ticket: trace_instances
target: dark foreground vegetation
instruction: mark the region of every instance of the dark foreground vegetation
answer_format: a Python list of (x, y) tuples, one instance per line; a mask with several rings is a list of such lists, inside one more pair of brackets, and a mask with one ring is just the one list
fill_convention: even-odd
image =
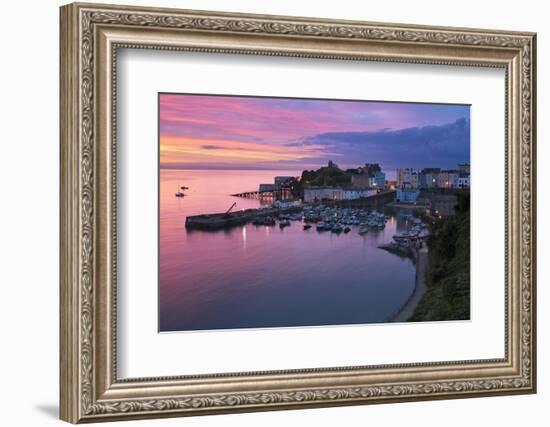
[(470, 320), (470, 200), (469, 191), (459, 191), (457, 195), (457, 204), (455, 208), (455, 215), (433, 225), (432, 233), (428, 241), (429, 255), (429, 268), (426, 279), (427, 291), (415, 309), (409, 321)]

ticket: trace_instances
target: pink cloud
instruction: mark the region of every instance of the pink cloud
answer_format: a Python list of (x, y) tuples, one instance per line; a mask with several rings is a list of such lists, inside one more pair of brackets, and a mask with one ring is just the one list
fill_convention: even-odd
[[(256, 150), (280, 153), (280, 149), (289, 150), (288, 143), (316, 135), (333, 132), (367, 132), (386, 128), (399, 129), (430, 124), (437, 120), (438, 110), (427, 104), (326, 100), (281, 98), (177, 94), (160, 94), (160, 133), (163, 138), (173, 138), (181, 144), (192, 144), (193, 156), (197, 156), (204, 160), (212, 157), (218, 160), (225, 155), (235, 155), (235, 151)], [(201, 146), (210, 144), (211, 140), (230, 141), (234, 144), (239, 144), (239, 150), (224, 150), (214, 153), (199, 153)], [(325, 153), (319, 149), (301, 152), (304, 157), (324, 156), (329, 152), (325, 146)], [(170, 154), (171, 161), (186, 161), (184, 157), (192, 154), (184, 150), (179, 154)], [(446, 116), (441, 114), (440, 122), (445, 122)]]

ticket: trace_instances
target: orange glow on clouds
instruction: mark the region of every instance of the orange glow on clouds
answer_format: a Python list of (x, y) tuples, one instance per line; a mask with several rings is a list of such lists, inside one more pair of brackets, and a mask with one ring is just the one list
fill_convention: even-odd
[(160, 163), (166, 165), (179, 162), (184, 157), (187, 163), (206, 163), (223, 161), (224, 163), (241, 164), (254, 164), (261, 162), (294, 161), (306, 157), (319, 155), (321, 147), (316, 146), (298, 147), (289, 147), (272, 144), (243, 142), (218, 139), (201, 139), (161, 135), (160, 142)]
[[(370, 159), (386, 165), (394, 165), (398, 157), (409, 165), (412, 145), (424, 144), (424, 152), (414, 152), (418, 162), (424, 162), (426, 157), (432, 157), (434, 152), (429, 143), (434, 125), (448, 126), (441, 130), (443, 136), (455, 131), (458, 143), (458, 149), (467, 150), (467, 135), (458, 131), (467, 127), (452, 123), (469, 115), (469, 106), (357, 101), (184, 94), (160, 94), (159, 101), (160, 167), (221, 169), (226, 168), (289, 168), (299, 170), (316, 168), (332, 159), (342, 166), (355, 166)], [(418, 141), (418, 135), (423, 132), (427, 134), (426, 141)], [(445, 152), (438, 164), (449, 163)], [(424, 132), (422, 126), (430, 126)]]

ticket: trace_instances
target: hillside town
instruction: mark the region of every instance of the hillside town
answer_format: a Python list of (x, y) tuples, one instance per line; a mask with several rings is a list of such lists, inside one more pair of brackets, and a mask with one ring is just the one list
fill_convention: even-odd
[(281, 207), (302, 202), (307, 204), (328, 201), (337, 201), (356, 200), (370, 197), (383, 193), (392, 193), (394, 207), (409, 207), (419, 209), (433, 209), (438, 215), (447, 216), (453, 214), (456, 201), (455, 190), (465, 190), (470, 188), (470, 163), (458, 164), (456, 169), (446, 169), (435, 167), (427, 167), (422, 169), (406, 168), (398, 168), (395, 172), (396, 180), (386, 179), (386, 174), (378, 163), (366, 163), (362, 166), (354, 169), (341, 170), (332, 160), (327, 165), (315, 171), (304, 171), (300, 178), (289, 176), (276, 176), (273, 183), (263, 183), (259, 185), (258, 191), (239, 194), (245, 196), (271, 197)]
[[(260, 183), (257, 191), (248, 191), (231, 196), (260, 199), (260, 207), (235, 211), (236, 201), (223, 213), (190, 216), (186, 217), (186, 229), (212, 231), (250, 224), (254, 227), (268, 228), (278, 226), (281, 230), (298, 228), (309, 234), (314, 230), (319, 234), (341, 235), (356, 234), (362, 237), (373, 234), (378, 235), (376, 248), (411, 259), (416, 267), (414, 293), (390, 318), (395, 321), (453, 318), (467, 318), (469, 314), (469, 210), (470, 164), (458, 164), (456, 170), (432, 167), (420, 169), (400, 168), (395, 171), (396, 180), (389, 180), (379, 164), (369, 163), (357, 168), (343, 170), (330, 160), (327, 165), (316, 170), (303, 170), (301, 177), (280, 175), (273, 178), (273, 183)], [(429, 284), (442, 286), (439, 279), (428, 274), (429, 265), (434, 265), (451, 279), (456, 299), (427, 292)], [(394, 232), (391, 237), (384, 232), (389, 221)]]

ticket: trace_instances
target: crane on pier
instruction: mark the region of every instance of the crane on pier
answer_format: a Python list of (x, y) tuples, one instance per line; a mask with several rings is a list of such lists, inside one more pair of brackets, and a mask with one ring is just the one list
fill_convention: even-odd
[(225, 213), (223, 216), (224, 218), (228, 218), (230, 213), (232, 210), (237, 204), (238, 203), (234, 202)]

